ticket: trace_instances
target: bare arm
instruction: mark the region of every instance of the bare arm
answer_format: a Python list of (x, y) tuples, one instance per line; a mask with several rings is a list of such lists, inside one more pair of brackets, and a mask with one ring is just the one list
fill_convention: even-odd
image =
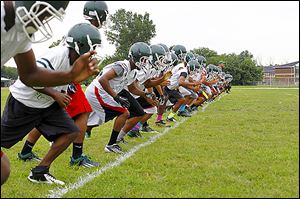
[(110, 69), (108, 72), (99, 79), (99, 82), (105, 91), (114, 98), (115, 97), (117, 96), (117, 93), (111, 88), (109, 84), (109, 80), (114, 78), (118, 76), (117, 75), (113, 69)]
[(156, 106), (158, 102), (155, 100), (151, 99), (146, 96), (146, 93), (139, 89), (136, 85), (136, 82), (138, 81), (134, 81), (133, 83), (128, 86), (128, 90), (135, 95), (137, 95), (144, 98), (148, 103), (154, 106)]
[(128, 89), (132, 94), (140, 96), (146, 98), (145, 92), (144, 92), (137, 87), (136, 85), (137, 81), (134, 81), (133, 83), (128, 86)]
[(183, 76), (180, 76), (179, 81), (179, 86), (182, 86), (190, 89), (194, 89), (193, 88), (195, 85), (195, 83), (186, 82), (185, 79), (187, 79)]
[(96, 59), (91, 60), (88, 58), (92, 55), (96, 53), (93, 51), (86, 53), (76, 60), (71, 70), (69, 71), (56, 71), (48, 70), (43, 68), (37, 67), (36, 62), (35, 56), (32, 49), (27, 52), (18, 54), (14, 57), (17, 67), (20, 79), (25, 85), (30, 86), (39, 86), (50, 87), (54, 86), (63, 85), (73, 82), (79, 82), (89, 77), (98, 73), (99, 72), (96, 66)]
[(162, 96), (163, 95), (163, 91), (160, 85), (156, 86), (155, 87), (159, 94), (160, 95)]

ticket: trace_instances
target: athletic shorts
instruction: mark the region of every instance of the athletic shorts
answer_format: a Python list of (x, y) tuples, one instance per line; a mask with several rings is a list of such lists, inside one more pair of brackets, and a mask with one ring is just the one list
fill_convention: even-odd
[(155, 106), (153, 106), (146, 101), (145, 98), (141, 97), (137, 98), (137, 100), (138, 102), (144, 110), (145, 113), (149, 114), (153, 114), (157, 113), (157, 107)]
[(98, 89), (94, 84), (90, 84), (87, 88), (85, 93), (86, 97), (90, 104), (92, 108), (92, 111), (89, 116), (88, 123), (87, 125), (90, 126), (100, 125), (111, 120), (125, 112), (129, 111), (130, 113), (130, 117), (134, 117), (143, 116), (145, 113), (140, 105), (132, 95), (127, 91), (123, 89), (119, 94), (121, 96), (125, 97), (129, 100), (130, 104), (130, 106), (128, 109), (124, 108), (118, 103), (114, 100), (112, 96), (111, 96), (102, 89)]
[(174, 90), (170, 90), (166, 85), (165, 90), (165, 91), (168, 96), (170, 102), (174, 104), (180, 99), (184, 98), (184, 96), (180, 93), (178, 89)]
[(205, 86), (205, 91), (208, 95), (212, 95), (212, 92), (210, 87), (209, 86)]
[(73, 120), (67, 113), (64, 109), (60, 107), (58, 103), (54, 102), (52, 105), (47, 108), (34, 108), (28, 107), (18, 101), (10, 94), (8, 97), (4, 110), (1, 121), (1, 147), (7, 148), (11, 147), (24, 138), (33, 128), (37, 128), (44, 137), (49, 141), (55, 141), (59, 136), (63, 134), (67, 134), (76, 132), (79, 133), (80, 131), (78, 127), (75, 124)]
[(179, 89), (179, 91), (184, 97), (189, 96), (193, 99), (197, 99), (198, 96), (197, 93), (192, 90), (188, 89), (184, 87), (180, 86)]
[(75, 93), (71, 94), (69, 92), (69, 96), (73, 99), (69, 102), (71, 103), (66, 107), (67, 114), (68, 113), (72, 118), (78, 115), (83, 113), (87, 113), (92, 112), (92, 109), (79, 83), (74, 83), (74, 84), (76, 88), (77, 89)]

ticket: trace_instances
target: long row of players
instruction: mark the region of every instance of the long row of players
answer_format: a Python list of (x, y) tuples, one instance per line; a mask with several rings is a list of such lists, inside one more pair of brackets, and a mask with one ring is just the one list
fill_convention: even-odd
[[(183, 45), (176, 45), (169, 48), (164, 44), (150, 45), (143, 42), (137, 42), (131, 46), (129, 50), (128, 59), (115, 62), (104, 67), (100, 73), (86, 89), (85, 93), (76, 85), (70, 84), (65, 92), (60, 88), (63, 92), (55, 92), (60, 95), (74, 97), (81, 95), (80, 100), (72, 105), (65, 106), (71, 116), (75, 117), (75, 123), (81, 115), (82, 110), (82, 106), (77, 103), (83, 104), (89, 113), (84, 115), (84, 119), (79, 119), (78, 126), (87, 126), (85, 136), (90, 138), (92, 129), (114, 119), (114, 122), (110, 138), (107, 144), (104, 148), (105, 152), (123, 153), (120, 143), (125, 144), (128, 142), (123, 138), (127, 135), (131, 137), (141, 137), (140, 129), (143, 132), (154, 132), (147, 121), (156, 113), (156, 125), (161, 126), (170, 127), (172, 122), (176, 122), (176, 115), (184, 117), (191, 117), (191, 112), (196, 111), (203, 103), (211, 101), (223, 92), (229, 92), (232, 76), (221, 71), (224, 67), (224, 63), (221, 61), (218, 66), (212, 64), (206, 65), (206, 61), (205, 57), (187, 51)], [(73, 141), (73, 151), (69, 165), (77, 165), (85, 167), (91, 167), (101, 165), (83, 153), (83, 138), (81, 138), (82, 143), (78, 144)], [(33, 147), (41, 134), (37, 127), (31, 131), (23, 148), (18, 157), (23, 160), (41, 160), (37, 155), (32, 152)], [(50, 60), (54, 57), (62, 59), (61, 52), (67, 50), (66, 46), (59, 46), (48, 51), (45, 59)], [(90, 35), (89, 39), (93, 44), (97, 40)], [(80, 42), (79, 39), (73, 36), (73, 43)], [(101, 133), (101, 126), (99, 130), (94, 129), (94, 133)], [(81, 24), (80, 29), (83, 33), (84, 28), (85, 24)], [(72, 43), (66, 42), (68, 46), (74, 49)], [(163, 115), (167, 112), (169, 113), (164, 121)], [(59, 121), (63, 118), (57, 116)], [(83, 49), (79, 46), (79, 52)], [(25, 91), (23, 87), (18, 89)], [(55, 182), (61, 182), (56, 179)], [(42, 58), (38, 60), (42, 62)], [(81, 133), (81, 137), (85, 135)], [(85, 97), (87, 101), (83, 100)]]

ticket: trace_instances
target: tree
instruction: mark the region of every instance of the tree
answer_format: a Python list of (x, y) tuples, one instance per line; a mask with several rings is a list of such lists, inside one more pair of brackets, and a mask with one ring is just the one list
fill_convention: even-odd
[(15, 80), (19, 77), (18, 76), (17, 68), (13, 67), (1, 66), (1, 77), (9, 78), (10, 79)]
[(152, 19), (151, 21), (147, 12), (143, 15), (131, 12), (124, 9), (120, 9), (115, 12), (111, 17), (111, 24), (105, 32), (105, 33), (110, 44), (114, 44), (116, 48), (116, 53), (115, 51), (114, 57), (121, 59), (125, 59), (128, 55), (128, 51), (131, 45), (137, 42), (141, 41), (149, 44), (151, 39), (156, 35), (155, 25), (154, 25)]
[(225, 62), (225, 66), (224, 71), (229, 73), (233, 75), (233, 79), (232, 83), (235, 85), (247, 85), (252, 84), (257, 81), (261, 81), (263, 77), (262, 68), (262, 67), (257, 66), (257, 62), (253, 59), (253, 55), (247, 50), (243, 51), (239, 54), (238, 55), (234, 53), (228, 54), (224, 54), (218, 55), (217, 52), (208, 48), (200, 47), (202, 48), (197, 48), (192, 50), (193, 52), (203, 56), (207, 59), (207, 64), (211, 64), (218, 65), (218, 62), (222, 60), (223, 61)]
[(208, 49), (210, 48), (200, 47), (202, 48), (193, 49), (192, 52), (200, 55), (205, 57), (206, 59), (217, 56), (218, 55), (216, 51), (212, 50)]

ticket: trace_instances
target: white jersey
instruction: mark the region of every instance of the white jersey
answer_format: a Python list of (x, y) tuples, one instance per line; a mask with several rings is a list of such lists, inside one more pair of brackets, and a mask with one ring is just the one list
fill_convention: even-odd
[[(9, 89), (13, 97), (20, 102), (29, 107), (36, 108), (46, 108), (53, 104), (55, 100), (51, 97), (47, 95), (41, 93), (35, 90), (31, 87), (29, 87), (24, 84), (18, 79), (14, 84), (9, 87)], [(49, 70), (66, 71), (70, 70), (69, 49), (65, 46), (56, 46), (58, 47), (51, 48), (42, 56), (37, 59), (37, 66), (45, 68)], [(68, 86), (67, 84), (62, 86), (52, 87), (54, 89), (60, 92), (62, 90), (66, 91)]]
[(119, 61), (108, 65), (104, 67), (97, 77), (93, 80), (92, 84), (94, 84), (100, 91), (100, 93), (105, 92), (106, 94), (106, 92), (103, 88), (99, 82), (99, 79), (106, 73), (112, 69), (115, 70), (116, 75), (118, 76), (114, 78), (110, 80), (109, 79), (109, 84), (112, 89), (117, 93), (126, 88), (126, 87), (134, 82), (137, 76), (137, 70), (131, 70), (130, 64), (128, 60), (123, 60), (125, 61)]
[(172, 76), (170, 78), (170, 85), (168, 86), (167, 87), (172, 90), (178, 89), (179, 85), (179, 79), (181, 74), (184, 73), (188, 74), (187, 69), (184, 65), (184, 63), (181, 63), (179, 64), (172, 69)]
[(195, 73), (190, 75), (190, 76), (192, 79), (192, 80), (196, 81), (200, 81), (201, 79), (201, 73), (199, 72), (195, 72)]
[[(151, 70), (140, 70), (137, 72), (137, 76), (136, 80), (139, 82), (137, 82), (137, 86), (138, 86), (140, 90), (144, 90), (145, 88), (144, 84), (147, 80), (157, 77), (159, 74), (157, 70), (153, 68), (149, 69)], [(140, 96), (135, 95), (131, 93), (131, 94), (134, 98), (138, 98)]]
[(31, 48), (31, 42), (23, 31), (22, 26), (19, 21), (17, 17), (15, 19), (15, 25), (13, 25), (8, 31), (4, 30), (6, 25), (4, 19), (5, 15), (4, 4), (2, 0), (1, 2), (1, 66), (3, 66), (7, 61), (13, 57), (18, 54), (28, 52)]

